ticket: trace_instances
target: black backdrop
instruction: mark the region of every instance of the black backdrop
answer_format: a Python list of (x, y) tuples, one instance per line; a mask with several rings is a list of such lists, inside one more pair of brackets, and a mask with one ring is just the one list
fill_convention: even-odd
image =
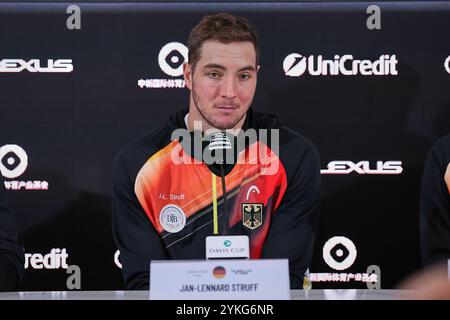
[[(381, 30), (369, 30), (366, 25), (368, 3), (352, 2), (290, 3), (204, 3), (81, 3), (81, 30), (69, 30), (66, 25), (68, 3), (0, 3), (0, 57), (3, 68), (0, 74), (0, 147), (13, 150), (1, 159), (11, 207), (17, 214), (20, 239), (25, 248), (29, 262), (22, 290), (65, 290), (68, 276), (64, 268), (35, 269), (37, 254), (47, 255), (55, 248), (67, 250), (67, 265), (78, 265), (81, 270), (81, 290), (123, 289), (121, 273), (114, 261), (115, 248), (111, 234), (111, 167), (116, 151), (126, 142), (159, 123), (180, 108), (187, 106), (188, 90), (184, 88), (150, 88), (142, 85), (146, 79), (182, 79), (166, 74), (158, 65), (158, 54), (163, 46), (171, 42), (185, 43), (190, 30), (204, 14), (224, 11), (245, 16), (258, 28), (261, 42), (261, 65), (253, 109), (277, 114), (282, 122), (313, 140), (319, 150), (323, 169), (332, 161), (368, 161), (370, 169), (374, 169), (379, 161), (401, 161), (402, 174), (363, 174), (355, 171), (338, 175), (324, 174), (320, 225), (311, 270), (314, 279), (329, 279), (312, 284), (316, 288), (365, 288), (364, 283), (356, 280), (340, 281), (342, 274), (366, 273), (369, 265), (381, 267), (381, 288), (392, 288), (409, 273), (421, 267), (419, 247), (418, 214), (420, 183), (424, 160), (433, 141), (450, 130), (450, 65), (447, 72), (443, 63), (450, 54), (450, 4), (443, 2), (378, 2), (381, 12)], [(376, 60), (382, 55), (396, 55), (398, 75), (331, 75), (312, 76), (307, 72), (297, 77), (286, 76), (282, 62), (291, 53), (333, 59), (335, 55), (351, 54), (356, 59)], [(322, 250), (325, 243), (336, 235), (349, 238), (358, 251), (354, 263), (338, 271), (324, 261)], [(49, 59), (72, 59), (73, 71), (64, 73), (34, 72), (31, 66), (19, 72), (8, 72), (7, 65), (21, 65), (4, 59), (40, 60), (41, 66), (47, 66)], [(22, 148), (28, 157), (27, 169), (17, 177), (6, 176), (23, 160), (18, 147)], [(344, 244), (334, 248), (333, 257), (338, 262), (346, 257), (348, 249)], [(28, 188), (48, 185), (48, 190), (28, 190), (26, 184), (29, 180)], [(22, 181), (21, 190), (12, 190)], [(148, 87), (157, 82), (147, 81)]]

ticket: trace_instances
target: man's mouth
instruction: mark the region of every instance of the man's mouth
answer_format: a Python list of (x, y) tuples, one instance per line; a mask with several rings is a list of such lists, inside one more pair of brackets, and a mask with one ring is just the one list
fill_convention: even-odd
[(230, 113), (234, 111), (234, 110), (238, 108), (238, 106), (234, 105), (220, 104), (222, 105), (216, 105), (215, 108), (220, 110), (221, 111), (225, 113)]

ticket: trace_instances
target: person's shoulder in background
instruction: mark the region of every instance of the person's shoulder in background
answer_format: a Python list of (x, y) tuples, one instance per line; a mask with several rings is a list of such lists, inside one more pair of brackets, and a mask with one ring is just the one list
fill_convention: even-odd
[(0, 181), (1, 185), (0, 186), (0, 291), (9, 291), (18, 289), (24, 274), (24, 251), (17, 241), (17, 232), (16, 217), (10, 210), (7, 204), (6, 193), (2, 179)]
[(435, 145), (435, 147), (441, 154), (444, 159), (444, 167), (446, 161), (447, 165), (444, 177), (446, 183), (448, 187), (450, 193), (450, 134), (449, 134), (439, 139)]
[(450, 281), (447, 269), (447, 265), (444, 263), (440, 263), (429, 267), (410, 276), (400, 284), (397, 288), (403, 290), (401, 293), (401, 297), (405, 299), (422, 300), (450, 300)]
[(450, 161), (450, 134), (447, 135), (442, 137), (437, 140), (432, 146), (430, 152), (433, 153), (436, 158), (440, 161), (442, 165), (447, 166)]

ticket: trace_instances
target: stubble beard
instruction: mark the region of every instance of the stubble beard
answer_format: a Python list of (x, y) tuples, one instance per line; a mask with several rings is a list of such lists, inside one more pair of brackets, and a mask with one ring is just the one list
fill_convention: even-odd
[[(221, 130), (232, 129), (246, 116), (246, 112), (239, 118), (235, 121), (232, 123), (228, 125), (222, 125), (216, 121), (205, 112), (204, 112), (200, 106), (199, 101), (198, 95), (196, 93), (195, 87), (193, 83), (192, 86), (192, 94), (194, 105), (197, 111), (205, 122), (212, 128), (215, 128)], [(207, 129), (209, 128), (204, 128)]]

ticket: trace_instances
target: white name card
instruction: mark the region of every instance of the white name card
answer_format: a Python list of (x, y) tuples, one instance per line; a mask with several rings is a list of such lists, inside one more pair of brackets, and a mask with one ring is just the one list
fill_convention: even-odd
[(152, 261), (150, 265), (150, 299), (155, 300), (282, 300), (290, 300), (289, 272), (288, 259), (228, 260), (208, 260), (204, 261), (186, 260), (174, 260)]

